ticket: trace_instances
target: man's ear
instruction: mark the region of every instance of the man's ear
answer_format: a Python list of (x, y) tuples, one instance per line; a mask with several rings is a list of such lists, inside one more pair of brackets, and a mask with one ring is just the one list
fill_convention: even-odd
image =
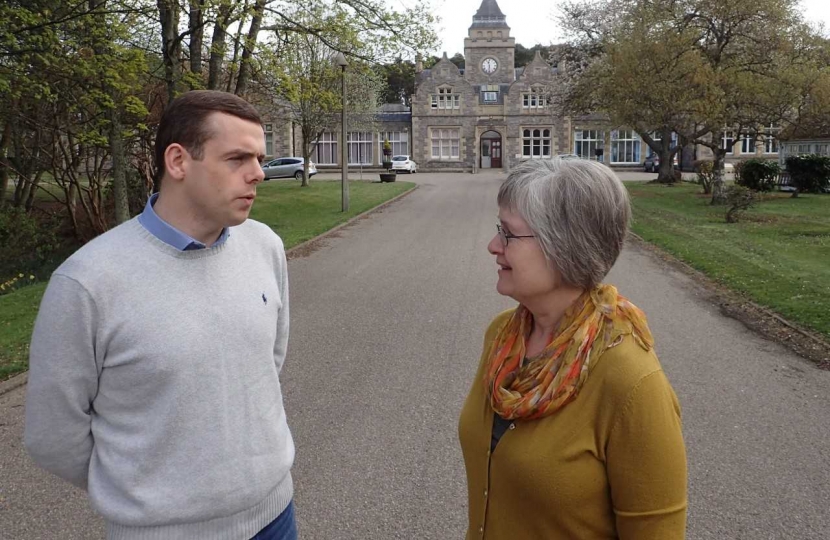
[(190, 155), (184, 147), (177, 143), (172, 143), (166, 149), (164, 155), (166, 176), (174, 180), (182, 180), (185, 175), (185, 163)]

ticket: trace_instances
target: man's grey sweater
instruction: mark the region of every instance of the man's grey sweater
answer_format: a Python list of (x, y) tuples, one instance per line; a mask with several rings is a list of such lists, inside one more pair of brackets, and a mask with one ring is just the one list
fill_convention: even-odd
[(285, 510), (293, 495), (291, 472), (295, 447), (287, 424), (278, 376), (286, 355), (289, 326), (287, 267), (282, 240), (263, 224), (250, 220), (233, 229), (225, 245), (196, 251), (179, 251), (159, 240), (133, 219), (87, 244), (56, 269), (43, 298), (32, 338), (26, 408), (25, 445), (37, 464), (87, 490), (94, 508), (106, 518), (108, 539), (151, 539), (248, 540)]

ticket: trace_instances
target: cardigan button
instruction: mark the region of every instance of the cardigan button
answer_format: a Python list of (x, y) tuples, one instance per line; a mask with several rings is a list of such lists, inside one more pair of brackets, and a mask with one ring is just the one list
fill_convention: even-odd
[(484, 493), (484, 494), (485, 499), (488, 495), (488, 492), (485, 488)]
[(516, 426), (515, 427), (515, 423), (511, 423), (509, 426), (510, 431), (511, 430), (514, 430)]

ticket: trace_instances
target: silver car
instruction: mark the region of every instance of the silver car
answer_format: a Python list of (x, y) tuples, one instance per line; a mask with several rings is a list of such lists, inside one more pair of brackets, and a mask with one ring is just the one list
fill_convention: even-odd
[[(294, 177), (298, 180), (302, 180), (304, 161), (302, 157), (285, 157), (272, 160), (262, 165), (265, 175), (265, 179)], [(317, 170), (314, 162), (309, 162), (309, 178), (317, 174)]]

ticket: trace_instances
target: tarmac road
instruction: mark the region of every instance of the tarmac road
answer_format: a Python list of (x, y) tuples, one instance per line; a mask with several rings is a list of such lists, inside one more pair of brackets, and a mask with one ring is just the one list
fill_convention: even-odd
[[(456, 433), (457, 417), (478, 360), (483, 332), (491, 317), (513, 303), (495, 293), (496, 267), (485, 246), (495, 232), (495, 194), (501, 177), (494, 174), (419, 174), (410, 178), (421, 185), (412, 195), (338, 233), (310, 256), (289, 262), (292, 316), (289, 355), (282, 377), (288, 416), (298, 450), (294, 476), (301, 539), (463, 539), (466, 523), (465, 479)], [(760, 539), (827, 540), (830, 534), (830, 375), (720, 314), (698, 285), (634, 244), (629, 246), (608, 278), (647, 313), (662, 363), (682, 403), (690, 472), (689, 540)], [(0, 397), (0, 539), (102, 539), (102, 525), (87, 506), (84, 494), (36, 469), (21, 450), (23, 387)]]

